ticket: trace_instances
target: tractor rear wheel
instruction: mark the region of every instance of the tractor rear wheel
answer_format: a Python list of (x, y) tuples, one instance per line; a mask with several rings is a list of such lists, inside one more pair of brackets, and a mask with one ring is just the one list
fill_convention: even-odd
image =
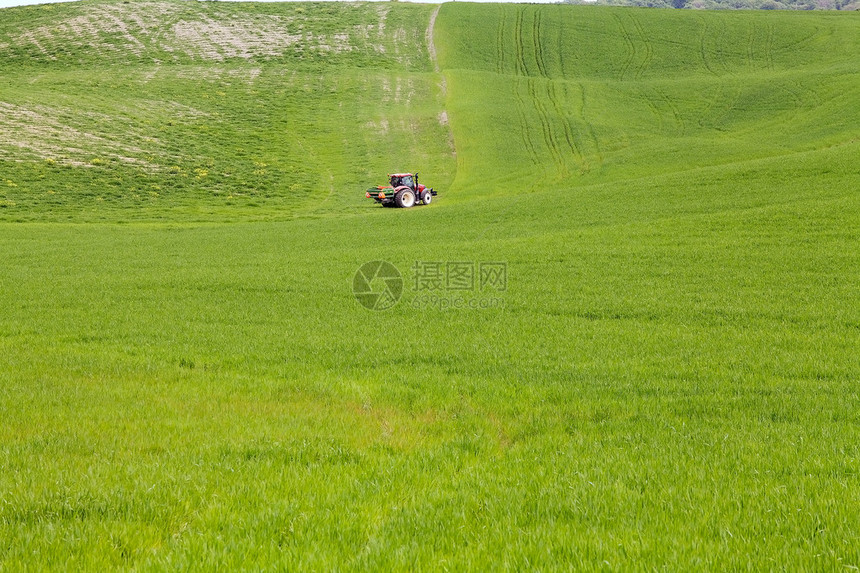
[(395, 202), (398, 207), (405, 208), (409, 208), (415, 205), (416, 200), (414, 192), (409, 189), (404, 189), (395, 194)]

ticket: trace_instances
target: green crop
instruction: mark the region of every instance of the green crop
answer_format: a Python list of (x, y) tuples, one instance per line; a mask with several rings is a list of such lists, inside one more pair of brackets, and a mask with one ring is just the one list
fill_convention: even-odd
[[(854, 14), (660, 11), (581, 6), (352, 4), (113, 3), (87, 2), (0, 11), (0, 569), (489, 570), (849, 570), (860, 566), (860, 317), (859, 20)], [(402, 274), (402, 298), (388, 311), (368, 311), (352, 294), (354, 275), (364, 262), (389, 260)], [(407, 210), (380, 208), (362, 194), (394, 171), (416, 171), (439, 192), (436, 203)], [(505, 282), (484, 281), (487, 270), (504, 271)]]

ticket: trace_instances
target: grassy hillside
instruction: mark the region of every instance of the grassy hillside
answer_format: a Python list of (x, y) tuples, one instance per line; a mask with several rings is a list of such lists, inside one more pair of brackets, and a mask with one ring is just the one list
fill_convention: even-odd
[(5, 10), (0, 26), (0, 73), (5, 77), (0, 97), (0, 159), (4, 159), (3, 220), (153, 220), (168, 214), (188, 220), (283, 219), (302, 212), (353, 209), (363, 197), (353, 192), (379, 180), (395, 165), (432, 172), (443, 185), (453, 178), (450, 134), (441, 118), (442, 98), (430, 71), (425, 34), (431, 6), (346, 5), (314, 4), (244, 6), (226, 3), (159, 2), (83, 3)]
[[(425, 39), (435, 7), (392, 4), (85, 3), (0, 11), (0, 414), (0, 569), (537, 569), (849, 569), (860, 565), (860, 414), (859, 198), (857, 16), (844, 14), (697, 13), (584, 7), (444, 4), (434, 22), (435, 61)], [(440, 192), (435, 204), (410, 210), (381, 209), (361, 198), (364, 187), (399, 169), (418, 169)], [(393, 262), (405, 279), (401, 303), (388, 311), (367, 311), (352, 295), (358, 266), (375, 259)], [(506, 264), (507, 287), (418, 289), (425, 265)]]
[[(858, 68), (850, 54), (857, 52), (856, 18), (836, 14), (805, 18), (803, 14), (723, 13), (688, 14), (681, 12), (568, 7), (445, 7), (440, 18), (441, 32), (455, 39), (440, 50), (440, 61), (449, 78), (450, 104), (460, 161), (458, 182), (481, 180), (488, 193), (498, 180), (506, 182), (499, 190), (508, 194), (509, 181), (524, 191), (555, 183), (566, 188), (613, 180), (658, 175), (752, 160), (774, 159), (836, 146), (856, 144), (860, 111), (853, 104)], [(452, 9), (458, 17), (445, 17)]]

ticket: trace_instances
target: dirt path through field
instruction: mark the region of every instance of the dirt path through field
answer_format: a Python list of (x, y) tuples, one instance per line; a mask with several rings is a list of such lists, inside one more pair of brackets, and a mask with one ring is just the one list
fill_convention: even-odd
[(447, 85), (445, 77), (441, 72), (438, 61), (434, 39), (434, 34), (435, 24), (441, 5), (438, 5), (431, 15), (426, 35), (429, 56), (433, 64), (434, 71), (438, 74), (440, 74), (440, 87), (443, 97), (447, 97)]
[[(426, 38), (429, 56), (433, 64), (434, 71), (440, 76), (439, 85), (442, 97), (447, 99), (447, 84), (445, 76), (441, 71), (438, 62), (434, 38), (434, 33), (436, 18), (442, 5), (438, 5), (431, 15), (426, 34)], [(447, 110), (443, 110), (439, 116), (439, 122), (448, 129), (448, 133), (449, 145), (453, 156), (456, 156), (456, 148), (454, 142), (453, 133), (450, 126)]]
[(439, 68), (434, 40), (434, 34), (435, 22), (441, 6), (440, 4), (435, 9), (431, 15), (426, 35), (429, 55), (434, 67), (434, 71), (438, 73), (440, 72), (440, 68)]

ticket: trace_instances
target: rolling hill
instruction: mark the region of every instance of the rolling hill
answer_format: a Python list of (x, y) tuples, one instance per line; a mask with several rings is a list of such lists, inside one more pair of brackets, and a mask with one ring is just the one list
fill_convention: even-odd
[(334, 194), (351, 196), (350, 207), (358, 205), (357, 188), (384, 175), (392, 162), (406, 161), (432, 171), (443, 183), (450, 182), (454, 170), (447, 127), (439, 121), (443, 102), (430, 72), (425, 36), (431, 6), (408, 6), (392, 11), (388, 5), (296, 5), (248, 8), (226, 4), (138, 2), (67, 5), (5, 10), (0, 37), (0, 66), (9, 83), (3, 92), (2, 154), (9, 167), (5, 178), (28, 191), (5, 193), (20, 218), (63, 219), (71, 209), (76, 219), (154, 219), (169, 211), (193, 219), (269, 218), (277, 211), (282, 217), (324, 206), (343, 211)]
[[(608, 569), (834, 569), (859, 567), (860, 322), (860, 110), (860, 19), (856, 14), (645, 10), (595, 6), (490, 4), (133, 2), (90, 1), (0, 10), (0, 526), (0, 569)], [(440, 192), (436, 203), (408, 210), (380, 209), (362, 191), (400, 169), (417, 171)], [(398, 269), (398, 292), (398, 305), (370, 311), (354, 295), (360, 270), (384, 260)]]

